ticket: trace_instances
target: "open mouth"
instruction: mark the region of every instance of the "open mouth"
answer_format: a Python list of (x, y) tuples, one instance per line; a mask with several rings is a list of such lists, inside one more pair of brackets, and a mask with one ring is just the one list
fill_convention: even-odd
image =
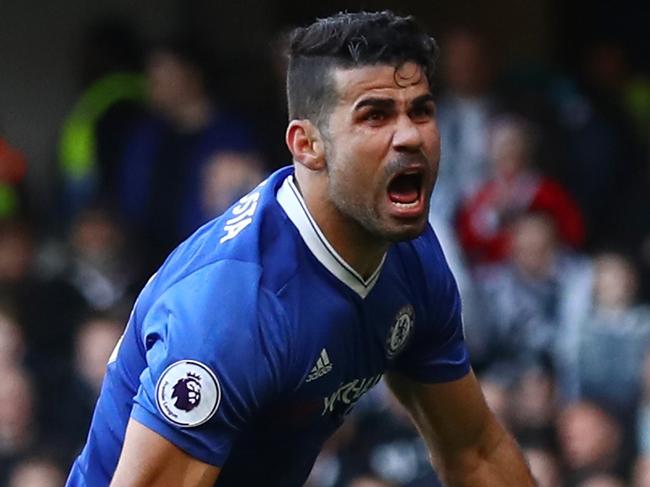
[(416, 170), (411, 171), (407, 171), (396, 176), (391, 180), (388, 186), (388, 197), (395, 207), (407, 209), (416, 207), (420, 203), (424, 177), (422, 171)]

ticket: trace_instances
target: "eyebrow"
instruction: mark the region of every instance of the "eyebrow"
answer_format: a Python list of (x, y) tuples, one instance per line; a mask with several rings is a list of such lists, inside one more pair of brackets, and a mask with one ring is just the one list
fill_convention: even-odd
[[(395, 106), (395, 102), (393, 99), (387, 98), (370, 97), (362, 100), (357, 103), (354, 108), (354, 111), (357, 111), (367, 106), (371, 106), (377, 108), (391, 109)], [(433, 94), (427, 93), (416, 98), (411, 102), (411, 106), (416, 106), (425, 104), (429, 102), (434, 102)]]
[(432, 94), (428, 93), (423, 95), (422, 95), (414, 99), (411, 104), (413, 106), (421, 105), (425, 104), (429, 102), (434, 102), (434, 98)]
[(357, 111), (367, 106), (371, 106), (377, 108), (381, 108), (388, 109), (393, 108), (395, 104), (394, 100), (388, 98), (384, 98), (370, 97), (362, 100), (357, 103), (354, 108), (354, 111)]

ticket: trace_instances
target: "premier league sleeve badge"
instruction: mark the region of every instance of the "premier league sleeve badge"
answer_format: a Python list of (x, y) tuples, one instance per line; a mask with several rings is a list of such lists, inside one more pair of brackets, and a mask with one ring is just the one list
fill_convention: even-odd
[(174, 425), (182, 427), (196, 427), (208, 421), (218, 409), (221, 398), (221, 391), (219, 383), (215, 375), (208, 366), (200, 362), (191, 360), (181, 360), (167, 367), (158, 380), (156, 387), (156, 401), (158, 409), (165, 419)]

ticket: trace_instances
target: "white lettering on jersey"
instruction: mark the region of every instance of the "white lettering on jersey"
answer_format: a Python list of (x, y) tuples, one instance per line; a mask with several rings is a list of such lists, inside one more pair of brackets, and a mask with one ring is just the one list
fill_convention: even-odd
[(234, 217), (226, 221), (224, 227), (225, 235), (220, 239), (220, 243), (223, 243), (234, 238), (252, 222), (252, 218), (257, 208), (258, 201), (260, 196), (259, 189), (266, 184), (266, 179), (263, 182), (259, 184), (255, 190), (240, 199), (237, 205), (233, 207), (232, 212)]
[(360, 379), (356, 379), (339, 387), (339, 389), (328, 397), (324, 397), (324, 408), (321, 415), (333, 412), (336, 407), (340, 404), (344, 405), (347, 411), (368, 391), (381, 380), (383, 373), (372, 377)]

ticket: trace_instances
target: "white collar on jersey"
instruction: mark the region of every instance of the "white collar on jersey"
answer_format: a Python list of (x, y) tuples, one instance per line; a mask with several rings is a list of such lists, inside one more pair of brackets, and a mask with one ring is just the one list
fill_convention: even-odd
[(369, 294), (377, 281), (386, 258), (386, 253), (377, 268), (367, 280), (357, 272), (341, 257), (327, 240), (309, 212), (306, 204), (294, 182), (293, 175), (289, 175), (278, 190), (276, 199), (298, 230), (308, 248), (322, 265), (336, 277), (363, 298)]

